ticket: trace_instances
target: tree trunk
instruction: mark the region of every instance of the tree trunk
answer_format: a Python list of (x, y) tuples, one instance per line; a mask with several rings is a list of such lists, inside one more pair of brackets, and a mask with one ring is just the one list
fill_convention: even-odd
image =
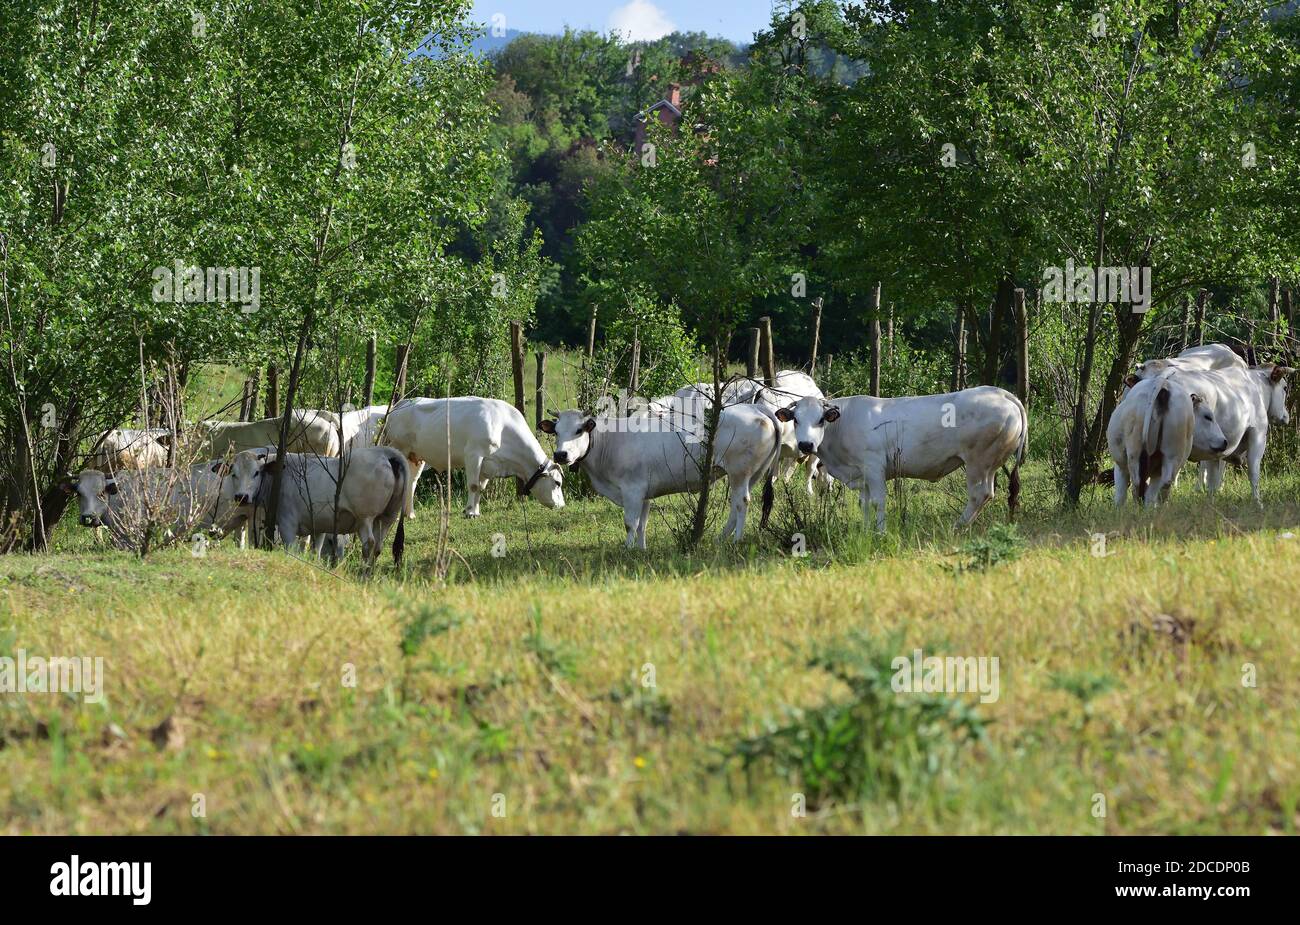
[(366, 362), (366, 370), (363, 388), (363, 407), (368, 407), (373, 404), (374, 385), (376, 376), (377, 356), (377, 337), (373, 333), (367, 341)]
[(722, 408), (722, 344), (729, 343), (730, 335), (717, 337), (712, 346), (712, 362), (713, 398), (707, 411), (704, 446), (700, 462), (701, 485), (694, 512), (688, 546), (693, 549), (701, 542), (707, 523), (707, 513), (710, 495), (712, 462), (718, 423)]
[(771, 319), (768, 315), (759, 319), (761, 335), (761, 348), (760, 353), (766, 385), (772, 389), (776, 386), (776, 373)]
[(956, 318), (953, 361), (951, 383), (951, 391), (959, 391), (965, 388), (966, 376), (967, 331), (966, 324), (966, 306), (959, 302), (956, 307)]
[[(1088, 459), (1086, 426), (1085, 421), (1100, 318), (1101, 304), (1095, 300), (1096, 293), (1094, 288), (1094, 300), (1091, 304), (1085, 337), (1083, 358), (1079, 370), (1075, 405), (1073, 410), (1066, 461), (1065, 483), (1066, 501), (1069, 506), (1077, 506), (1082, 492)], [(1105, 211), (1101, 209), (1096, 219), (1096, 243), (1094, 267), (1104, 266), (1105, 228)]]
[(1210, 294), (1206, 289), (1200, 289), (1197, 294), (1195, 314), (1195, 322), (1194, 337), (1196, 346), (1201, 346), (1204, 342), (1204, 327), (1207, 305)]

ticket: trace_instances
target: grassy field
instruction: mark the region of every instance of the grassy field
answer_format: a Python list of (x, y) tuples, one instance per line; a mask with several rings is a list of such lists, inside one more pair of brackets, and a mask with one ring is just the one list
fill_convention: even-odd
[[(683, 502), (656, 503), (647, 553), (624, 552), (620, 511), (602, 499), (575, 499), (561, 512), (514, 500), (511, 485), (494, 486), (480, 520), (451, 519), (451, 542), (459, 556), (444, 583), (433, 576), (437, 508), (428, 500), (407, 534), (407, 570), (386, 563), (368, 580), (351, 560), (333, 572), (290, 556), (212, 546), (201, 559), (181, 547), (138, 559), (95, 546), (91, 534), (65, 519), (54, 555), (0, 558), (0, 653), (103, 656), (106, 698), (94, 705), (63, 695), (0, 696), (0, 831), (7, 833), (1259, 833), (1295, 831), (1300, 790), (1300, 626), (1293, 601), (1300, 567), (1298, 484), (1278, 474), (1266, 480), (1264, 512), (1249, 503), (1245, 478), (1233, 474), (1214, 508), (1185, 480), (1171, 504), (1155, 512), (1113, 510), (1101, 489), (1078, 515), (1059, 513), (1040, 463), (1028, 469), (1025, 511), (1012, 533), (1000, 498), (967, 533), (950, 529), (964, 483), (958, 478), (909, 490), (905, 523), (894, 511), (886, 537), (865, 533), (847, 492), (822, 509), (780, 491), (773, 530), (730, 550), (710, 539), (694, 557), (678, 554), (673, 539)], [(894, 694), (891, 659), (924, 654), (998, 657), (1001, 696)], [(809, 556), (787, 555), (791, 527), (808, 529)]]

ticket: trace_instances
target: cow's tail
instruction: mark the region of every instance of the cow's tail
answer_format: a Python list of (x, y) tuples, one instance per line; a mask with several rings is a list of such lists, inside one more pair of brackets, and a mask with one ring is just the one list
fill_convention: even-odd
[(766, 528), (774, 502), (774, 484), (779, 464), (782, 446), (782, 430), (781, 423), (770, 408), (760, 403), (755, 403), (754, 407), (759, 408), (773, 425), (775, 433), (774, 445), (771, 457), (767, 460), (763, 468), (766, 473), (763, 487), (761, 507), (760, 528)]
[(1028, 418), (1026, 409), (1018, 397), (1012, 395), (1020, 416), (1020, 434), (1014, 456), (1014, 461), (1008, 478), (1008, 504), (1010, 521), (1014, 522), (1020, 501), (1021, 482), (1020, 477), (1020, 468), (1027, 455), (1029, 434), (1028, 429)]
[(395, 565), (400, 568), (403, 560), (405, 540), (404, 531), (405, 519), (404, 515), (406, 494), (410, 477), (409, 467), (405, 458), (400, 452), (390, 449), (387, 456), (394, 475), (395, 482), (394, 489), (384, 513), (385, 519), (395, 518), (397, 525), (392, 548), (392, 552)]

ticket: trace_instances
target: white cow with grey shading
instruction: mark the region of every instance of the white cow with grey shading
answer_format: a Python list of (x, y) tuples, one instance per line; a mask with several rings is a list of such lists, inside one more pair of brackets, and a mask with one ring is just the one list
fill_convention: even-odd
[(1019, 467), (1025, 456), (1028, 437), (1027, 414), (1015, 395), (996, 387), (984, 386), (951, 393), (891, 399), (857, 395), (828, 402), (810, 396), (777, 411), (778, 418), (793, 423), (799, 451), (819, 456), (831, 476), (860, 491), (863, 517), (869, 519), (869, 508), (876, 508), (876, 529), (884, 531), (887, 480), (899, 478), (919, 478), (935, 482), (962, 466), (966, 467), (968, 503), (956, 525), (968, 525), (994, 495), (996, 470), (1014, 455), (1014, 465), (1010, 475), (1009, 500), (1013, 512), (1018, 501)]
[[(276, 515), (276, 537), (289, 550), (302, 538), (315, 537), (317, 553), (324, 538), (356, 534), (362, 542), (362, 558), (368, 565), (376, 561), (390, 527), (399, 521), (411, 475), (407, 461), (401, 452), (389, 447), (360, 447), (341, 459), (308, 454), (286, 453), (281, 475), (282, 485)], [(254, 516), (269, 503), (274, 480), (268, 466), (276, 460), (272, 446), (236, 453), (221, 491), (223, 499)], [(394, 558), (400, 561), (404, 535), (400, 527), (394, 542)]]
[[(756, 482), (774, 474), (780, 451), (781, 426), (772, 412), (762, 405), (738, 405), (724, 408), (719, 417), (712, 460), (705, 464), (706, 435), (698, 429), (678, 431), (665, 427), (646, 429), (644, 420), (633, 417), (596, 417), (577, 410), (562, 411), (552, 420), (543, 421), (542, 430), (556, 437), (555, 462), (585, 471), (597, 493), (623, 507), (627, 547), (645, 549), (650, 503), (653, 498), (696, 490), (726, 473), (729, 485), (729, 515), (722, 532), (722, 539), (741, 540), (752, 488)], [(770, 482), (764, 489), (764, 510), (771, 509)]]
[(1174, 484), (1178, 472), (1198, 447), (1201, 453), (1217, 456), (1227, 449), (1227, 441), (1215, 418), (1213, 408), (1186, 385), (1182, 371), (1175, 368), (1166, 368), (1154, 378), (1137, 381), (1115, 408), (1107, 427), (1108, 448), (1114, 461), (1114, 497), (1117, 506), (1122, 506), (1131, 485), (1135, 499), (1152, 508), (1160, 502), (1162, 492)]
[(1262, 505), (1260, 489), (1260, 464), (1266, 448), (1270, 422), (1289, 424), (1287, 405), (1288, 376), (1295, 371), (1286, 366), (1268, 365), (1254, 368), (1237, 367), (1206, 370), (1179, 370), (1178, 378), (1189, 390), (1201, 397), (1211, 410), (1225, 437), (1226, 445), (1222, 452), (1209, 452), (1195, 446), (1190, 458), (1201, 463), (1203, 484), (1211, 499), (1221, 485), (1227, 461), (1231, 460), (1245, 465), (1250, 479), (1252, 499)]
[(491, 478), (512, 476), (522, 479), (529, 494), (548, 508), (563, 508), (562, 470), (549, 459), (519, 410), (505, 401), (479, 397), (454, 397), (445, 399), (411, 398), (398, 403), (385, 419), (382, 442), (403, 452), (413, 468), (406, 503), (406, 517), (414, 518), (414, 487), (427, 464), (440, 472), (464, 468), (469, 498), (464, 516), (479, 517), (481, 496)]
[(201, 463), (187, 469), (152, 468), (108, 474), (98, 470), (86, 469), (63, 485), (64, 490), (77, 496), (80, 525), (93, 528), (107, 527), (112, 541), (117, 548), (133, 548), (140, 538), (137, 534), (148, 523), (158, 524), (171, 533), (198, 530), (226, 534), (237, 532), (241, 549), (245, 542), (246, 513), (221, 500), (224, 472), (214, 470), (213, 464)]

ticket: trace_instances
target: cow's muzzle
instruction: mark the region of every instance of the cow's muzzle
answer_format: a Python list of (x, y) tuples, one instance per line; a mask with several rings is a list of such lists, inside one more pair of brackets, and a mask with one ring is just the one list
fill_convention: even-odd
[(552, 455), (555, 462), (562, 465), (567, 464), (569, 460), (569, 454), (565, 451), (557, 451)]
[(79, 518), (81, 524), (86, 527), (97, 527), (101, 525), (101, 522), (99, 517), (91, 515), (83, 515)]
[(1215, 453), (1221, 453), (1227, 450), (1228, 443), (1225, 439), (1222, 443), (1215, 447), (1212, 448)]
[(252, 503), (252, 499), (250, 495), (246, 493), (234, 494), (234, 502), (239, 505), (247, 505)]
[(805, 455), (812, 454), (815, 450), (814, 444), (810, 441), (798, 441), (798, 448), (801, 453)]

